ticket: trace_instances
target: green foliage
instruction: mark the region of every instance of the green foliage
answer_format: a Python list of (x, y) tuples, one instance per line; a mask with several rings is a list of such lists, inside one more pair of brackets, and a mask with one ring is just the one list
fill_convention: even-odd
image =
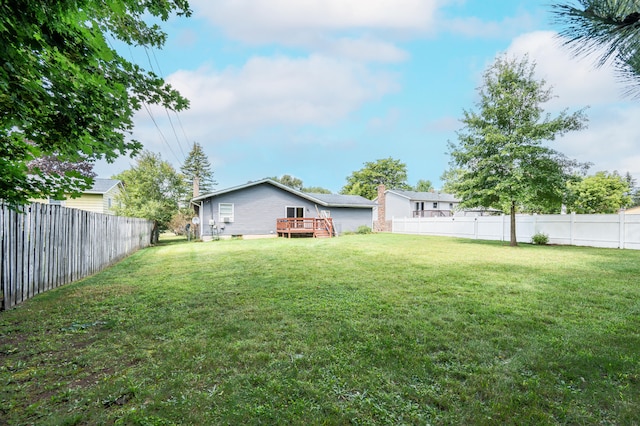
[(177, 212), (173, 215), (170, 221), (167, 226), (168, 230), (179, 236), (187, 235), (187, 225), (189, 225), (189, 230), (191, 233), (193, 226), (192, 219), (195, 215), (195, 213), (192, 209), (188, 208), (182, 208)]
[(117, 207), (114, 209), (118, 215), (144, 218), (154, 221), (155, 225), (154, 233), (157, 241), (157, 235), (160, 230), (166, 229), (171, 219), (179, 210), (180, 203), (184, 198), (184, 183), (181, 177), (168, 162), (162, 160), (160, 155), (144, 151), (138, 158), (134, 167), (115, 176), (114, 179), (118, 179), (123, 182), (125, 189), (117, 198)]
[(280, 177), (269, 177), (268, 179), (278, 182), (284, 185), (299, 191), (307, 193), (327, 194), (331, 194), (331, 191), (322, 187), (304, 187), (302, 180), (290, 175), (286, 174)]
[(270, 177), (271, 180), (281, 183), (281, 184), (300, 191), (303, 189), (303, 183), (301, 179), (292, 176), (287, 174), (280, 177)]
[(549, 236), (548, 235), (544, 233), (538, 232), (539, 233), (535, 233), (532, 237), (532, 243), (538, 245), (544, 245), (548, 244), (549, 240)]
[(609, 214), (616, 213), (621, 209), (631, 206), (633, 201), (630, 195), (632, 191), (628, 180), (618, 174), (617, 172), (609, 173), (605, 171), (601, 171), (593, 175), (574, 181), (568, 183), (568, 196), (567, 207), (568, 211), (583, 214), (597, 214), (595, 213)]
[(362, 225), (358, 227), (356, 231), (357, 234), (370, 234), (372, 233), (372, 229), (370, 227), (363, 225)]
[(354, 171), (351, 176), (347, 177), (347, 183), (340, 192), (343, 194), (360, 195), (369, 199), (374, 199), (377, 195), (377, 187), (383, 183), (387, 189), (393, 189), (412, 190), (411, 186), (407, 184), (407, 175), (406, 164), (389, 157), (390, 158), (376, 160), (375, 162), (368, 162), (364, 163), (364, 167), (358, 171)]
[(91, 177), (71, 170), (49, 174), (37, 167), (29, 169), (28, 164), (41, 157), (55, 156), (59, 161), (73, 163), (102, 159), (113, 160), (121, 155), (134, 154), (142, 148), (140, 143), (128, 137), (133, 128), (132, 117), (143, 103), (159, 104), (180, 111), (188, 106), (188, 102), (160, 78), (121, 57), (110, 45), (106, 35), (129, 44), (161, 47), (167, 37), (157, 24), (149, 25), (143, 20), (155, 17), (166, 21), (172, 13), (188, 16), (190, 12), (187, 0), (148, 1), (112, 0), (108, 2), (96, 0), (16, 0), (0, 2), (0, 111), (0, 198), (11, 204), (22, 204), (33, 198), (60, 197), (65, 194), (77, 194), (91, 185)]
[(600, 56), (599, 66), (611, 61), (629, 85), (628, 94), (636, 97), (640, 95), (640, 11), (637, 0), (577, 0), (580, 6), (576, 7), (575, 2), (570, 3), (562, 2), (552, 5), (553, 10), (556, 20), (566, 28), (559, 34), (564, 38), (565, 42), (577, 56), (586, 56), (595, 53)]
[(303, 187), (301, 191), (307, 193), (326, 194), (330, 194), (333, 193), (329, 190), (325, 188), (321, 187)]
[[(218, 185), (213, 178), (213, 172), (211, 169), (211, 165), (200, 144), (195, 141), (190, 152), (181, 168), (182, 173), (186, 184), (185, 190), (188, 201), (195, 196), (212, 191), (213, 186)], [(197, 185), (198, 194), (194, 196), (194, 191)], [(194, 181), (198, 182), (194, 186)]]
[(420, 192), (429, 192), (434, 191), (433, 183), (429, 180), (419, 179), (414, 189), (415, 191)]
[(541, 105), (552, 98), (551, 89), (546, 87), (544, 80), (538, 82), (534, 77), (535, 63), (531, 63), (527, 57), (520, 60), (503, 57), (497, 58), (484, 74), (484, 83), (479, 91), (480, 99), (477, 104), (477, 111), (464, 111), (464, 128), (458, 132), (458, 144), (449, 143), (451, 166), (446, 187), (463, 200), (460, 206), (494, 208), (511, 213), (511, 245), (517, 245), (515, 234), (515, 214), (520, 209), (544, 211), (560, 210), (567, 181), (578, 164), (569, 160), (562, 154), (544, 145), (544, 143), (568, 132), (582, 129), (586, 120), (583, 110), (570, 114), (565, 110), (553, 118), (543, 112)]

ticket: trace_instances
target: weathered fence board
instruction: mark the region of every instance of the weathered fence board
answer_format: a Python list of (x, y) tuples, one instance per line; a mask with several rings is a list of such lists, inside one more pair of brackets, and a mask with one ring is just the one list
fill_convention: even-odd
[(112, 216), (59, 206), (35, 203), (16, 211), (0, 204), (0, 288), (2, 292), (1, 309), (8, 309), (38, 294), (93, 274), (99, 271), (139, 249), (149, 245), (153, 224), (149, 221), (142, 219)]

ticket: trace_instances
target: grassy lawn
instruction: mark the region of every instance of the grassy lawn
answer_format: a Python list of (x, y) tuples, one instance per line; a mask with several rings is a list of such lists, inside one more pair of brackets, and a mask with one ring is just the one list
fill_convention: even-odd
[(526, 245), (513, 249), (500, 243), (384, 234), (347, 236), (328, 240), (300, 239), (238, 240), (198, 243), (171, 241), (140, 252), (99, 275), (39, 296), (13, 310), (0, 313), (0, 424), (132, 424), (136, 425), (207, 424), (522, 424), (640, 424), (640, 251)]

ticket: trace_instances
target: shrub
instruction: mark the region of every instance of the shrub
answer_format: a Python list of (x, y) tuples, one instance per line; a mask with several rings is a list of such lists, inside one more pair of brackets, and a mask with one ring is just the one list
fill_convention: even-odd
[(359, 234), (368, 234), (372, 233), (372, 229), (370, 227), (363, 225), (358, 227), (356, 233)]
[(538, 245), (544, 245), (548, 244), (549, 238), (550, 237), (546, 234), (538, 232), (532, 236), (532, 243)]

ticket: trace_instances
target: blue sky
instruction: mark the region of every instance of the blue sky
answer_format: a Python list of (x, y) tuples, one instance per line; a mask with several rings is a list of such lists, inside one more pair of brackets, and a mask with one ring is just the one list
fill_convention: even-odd
[[(121, 54), (159, 73), (192, 102), (190, 109), (177, 114), (152, 106), (137, 113), (133, 137), (179, 169), (194, 140), (200, 143), (211, 161), (218, 190), (271, 176), (292, 175), (302, 180), (305, 186), (320, 186), (338, 193), (351, 173), (378, 159), (391, 157), (407, 164), (409, 185), (426, 178), (441, 187), (440, 177), (448, 165), (447, 142), (455, 141), (463, 111), (474, 109), (482, 74), (498, 54), (527, 55), (537, 63), (537, 75), (551, 85), (556, 96), (545, 108), (550, 112), (588, 107), (589, 127), (551, 142), (550, 146), (580, 161), (593, 163), (590, 173), (602, 170), (630, 172), (640, 181), (640, 109), (638, 101), (623, 97), (624, 86), (611, 68), (595, 69), (589, 59), (574, 59), (557, 36), (547, 0), (191, 0), (192, 18), (173, 18), (162, 24), (169, 37), (163, 50), (125, 49)], [(95, 170), (100, 177), (109, 177), (129, 167), (135, 161), (124, 157), (113, 164), (98, 163)]]

